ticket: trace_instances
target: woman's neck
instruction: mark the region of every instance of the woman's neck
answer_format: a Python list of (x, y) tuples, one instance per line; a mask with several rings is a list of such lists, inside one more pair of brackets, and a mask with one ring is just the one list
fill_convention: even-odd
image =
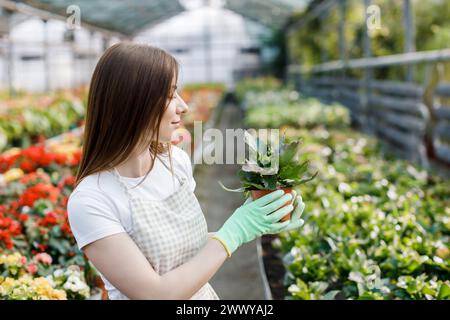
[(153, 161), (150, 154), (150, 152), (147, 148), (144, 152), (137, 154), (133, 154), (128, 160), (121, 164), (116, 167), (120, 175), (125, 177), (136, 178), (141, 177), (147, 174), (152, 165)]

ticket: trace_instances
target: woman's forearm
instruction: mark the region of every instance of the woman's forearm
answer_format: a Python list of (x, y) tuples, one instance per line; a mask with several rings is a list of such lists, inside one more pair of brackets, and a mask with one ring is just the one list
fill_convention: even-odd
[(211, 234), (209, 234), (208, 240), (205, 246), (194, 257), (184, 264), (161, 276), (160, 282), (163, 286), (162, 290), (165, 291), (163, 295), (169, 299), (177, 300), (182, 299), (189, 299), (202, 287), (208, 282), (227, 259), (227, 252), (221, 243), (217, 240), (211, 238)]

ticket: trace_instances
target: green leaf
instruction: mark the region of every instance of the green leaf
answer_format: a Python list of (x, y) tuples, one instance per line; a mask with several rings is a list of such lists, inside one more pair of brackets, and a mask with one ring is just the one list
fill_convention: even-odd
[(300, 164), (296, 163), (291, 163), (281, 166), (280, 165), (279, 175), (279, 179), (299, 179), (307, 170), (308, 160)]
[(277, 183), (277, 175), (267, 175), (269, 176), (264, 176), (263, 179), (264, 187), (267, 189), (272, 190), (276, 189)]
[(244, 182), (243, 185), (243, 187), (245, 190), (254, 189), (264, 190), (265, 189), (264, 185), (250, 182)]
[(450, 299), (450, 287), (449, 283), (445, 283), (444, 281), (441, 286), (439, 292), (437, 296), (438, 299), (445, 300)]
[(322, 298), (322, 300), (334, 300), (336, 296), (340, 291), (338, 290), (332, 290), (325, 294)]
[(280, 167), (281, 167), (287, 164), (292, 161), (297, 152), (299, 142), (298, 140), (294, 140), (288, 144), (281, 147), (280, 148), (279, 161)]

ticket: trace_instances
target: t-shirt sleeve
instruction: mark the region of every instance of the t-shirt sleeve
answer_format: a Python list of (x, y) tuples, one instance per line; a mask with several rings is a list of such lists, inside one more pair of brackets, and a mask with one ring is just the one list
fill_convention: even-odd
[(97, 190), (80, 190), (74, 192), (70, 197), (68, 203), (68, 216), (70, 227), (80, 249), (89, 244), (95, 241), (114, 234), (126, 232), (118, 217), (119, 215), (116, 208), (108, 197)]
[(196, 182), (193, 176), (193, 172), (191, 160), (187, 152), (182, 149), (178, 147), (180, 153), (183, 160), (183, 165), (184, 169), (187, 174), (191, 189), (191, 190), (193, 193), (196, 187)]

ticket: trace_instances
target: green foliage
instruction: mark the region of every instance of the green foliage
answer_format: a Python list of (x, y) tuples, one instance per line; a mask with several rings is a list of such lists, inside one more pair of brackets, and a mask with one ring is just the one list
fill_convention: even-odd
[[(293, 61), (302, 64), (307, 67), (320, 63), (339, 59), (339, 39), (338, 30), (340, 18), (339, 7), (335, 6), (325, 15), (323, 21), (316, 18), (294, 32), (289, 36), (288, 43), (289, 53)], [(447, 48), (450, 40), (450, 2), (445, 0), (429, 1), (412, 0), (412, 5), (414, 16), (416, 39), (416, 51), (435, 50)], [(380, 7), (380, 27), (370, 31), (371, 40), (371, 51), (373, 57), (404, 53), (403, 1), (383, 0), (374, 0), (370, 3)], [(354, 59), (363, 57), (363, 38), (366, 26), (366, 15), (363, 0), (347, 0), (347, 8), (345, 20), (346, 24), (345, 33), (347, 53), (347, 58)], [(405, 72), (404, 68), (394, 67), (374, 68), (375, 78), (398, 80), (404, 78)], [(302, 19), (308, 14), (307, 12), (296, 19)]]
[(249, 91), (254, 92), (261, 92), (271, 90), (275, 90), (280, 89), (282, 85), (281, 81), (273, 77), (259, 77), (257, 78), (245, 78), (241, 80), (236, 84), (235, 91), (237, 97), (241, 102), (244, 97)]
[[(297, 141), (301, 136), (303, 153), (298, 158), (299, 164), (309, 160), (310, 169), (320, 172), (320, 177), (296, 189), (305, 201), (306, 206), (303, 216), (306, 222), (301, 230), (284, 233), (272, 244), (281, 251), (286, 270), (285, 281), (287, 299), (450, 299), (450, 196), (449, 181), (413, 165), (406, 161), (397, 159), (381, 143), (366, 135), (356, 132), (339, 122), (322, 122), (322, 118), (318, 118), (306, 127), (297, 123), (303, 112), (296, 115), (292, 114), (288, 117), (281, 116), (271, 125), (283, 127), (288, 141)], [(247, 119), (253, 119), (268, 110), (276, 114), (275, 107), (255, 106), (247, 109)], [(277, 111), (283, 114), (288, 107), (282, 106)], [(270, 122), (259, 121), (261, 128)]]
[(304, 98), (294, 91), (284, 90), (274, 90), (260, 93), (250, 92), (246, 95), (243, 101), (245, 107), (248, 111), (244, 120), (246, 126), (253, 128), (279, 128), (284, 125), (295, 127), (304, 127), (311, 128), (320, 125), (326, 125), (336, 127), (347, 127), (350, 123), (350, 119), (348, 109), (337, 103), (330, 105), (326, 105), (315, 98)]

